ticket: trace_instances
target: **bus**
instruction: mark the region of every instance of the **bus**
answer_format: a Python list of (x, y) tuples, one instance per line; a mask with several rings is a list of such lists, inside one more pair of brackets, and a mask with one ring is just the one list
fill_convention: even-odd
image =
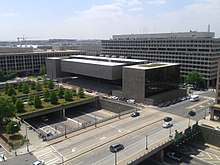
[(199, 95), (191, 95), (190, 100), (192, 102), (198, 101), (199, 99)]

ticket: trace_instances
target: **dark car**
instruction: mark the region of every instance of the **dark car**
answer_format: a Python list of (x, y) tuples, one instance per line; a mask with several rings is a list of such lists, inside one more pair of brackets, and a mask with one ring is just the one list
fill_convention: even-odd
[(193, 116), (197, 115), (196, 114), (196, 112), (194, 111), (189, 111), (188, 115)]
[(131, 112), (131, 117), (135, 117), (140, 116), (140, 112), (133, 112), (132, 114)]
[(110, 149), (111, 152), (115, 153), (124, 149), (124, 145), (120, 144), (114, 144), (112, 145), (111, 145), (109, 149)]

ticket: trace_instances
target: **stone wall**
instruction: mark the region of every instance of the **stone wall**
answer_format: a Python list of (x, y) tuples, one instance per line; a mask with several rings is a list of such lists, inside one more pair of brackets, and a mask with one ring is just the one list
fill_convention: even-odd
[(201, 132), (199, 138), (200, 141), (205, 142), (209, 144), (213, 145), (217, 147), (220, 147), (220, 131), (218, 130), (216, 130), (213, 128), (205, 126), (200, 126), (200, 130)]
[(133, 109), (135, 108), (135, 105), (129, 105), (122, 102), (110, 100), (108, 99), (100, 98), (99, 101), (99, 107), (110, 111), (113, 112), (117, 113)]

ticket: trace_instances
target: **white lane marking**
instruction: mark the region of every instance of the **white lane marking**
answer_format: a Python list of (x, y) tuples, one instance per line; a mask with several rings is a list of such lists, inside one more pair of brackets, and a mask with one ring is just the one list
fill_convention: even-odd
[(100, 140), (102, 140), (106, 139), (106, 137), (101, 137)]
[(76, 148), (74, 148), (73, 147), (72, 152), (75, 152), (76, 150)]
[(70, 118), (67, 118), (67, 120), (69, 120), (80, 125), (82, 125), (82, 123), (80, 123), (80, 122)]
[(57, 157), (55, 158), (48, 161), (47, 160), (45, 164), (48, 165), (53, 164), (59, 160), (61, 160)]
[(79, 165), (85, 162), (83, 162), (83, 161), (78, 163), (75, 165)]

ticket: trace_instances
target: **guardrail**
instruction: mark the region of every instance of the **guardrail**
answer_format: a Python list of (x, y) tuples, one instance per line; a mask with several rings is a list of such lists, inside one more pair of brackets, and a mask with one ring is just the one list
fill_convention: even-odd
[(136, 111), (136, 109), (131, 109), (126, 111), (110, 116), (111, 117), (106, 117), (102, 119), (95, 119), (91, 121), (85, 122), (87, 123), (81, 123), (83, 124), (79, 126), (71, 129), (69, 129), (58, 134), (54, 135), (50, 134), (48, 137), (46, 133), (40, 130), (41, 134), (40, 132), (42, 138), (46, 141), (54, 139), (59, 137), (64, 136), (68, 134), (72, 133), (76, 131), (78, 131), (82, 129), (86, 129), (88, 127), (92, 126), (96, 126), (96, 124), (97, 124), (111, 120), (115, 118), (120, 118), (122, 116)]

